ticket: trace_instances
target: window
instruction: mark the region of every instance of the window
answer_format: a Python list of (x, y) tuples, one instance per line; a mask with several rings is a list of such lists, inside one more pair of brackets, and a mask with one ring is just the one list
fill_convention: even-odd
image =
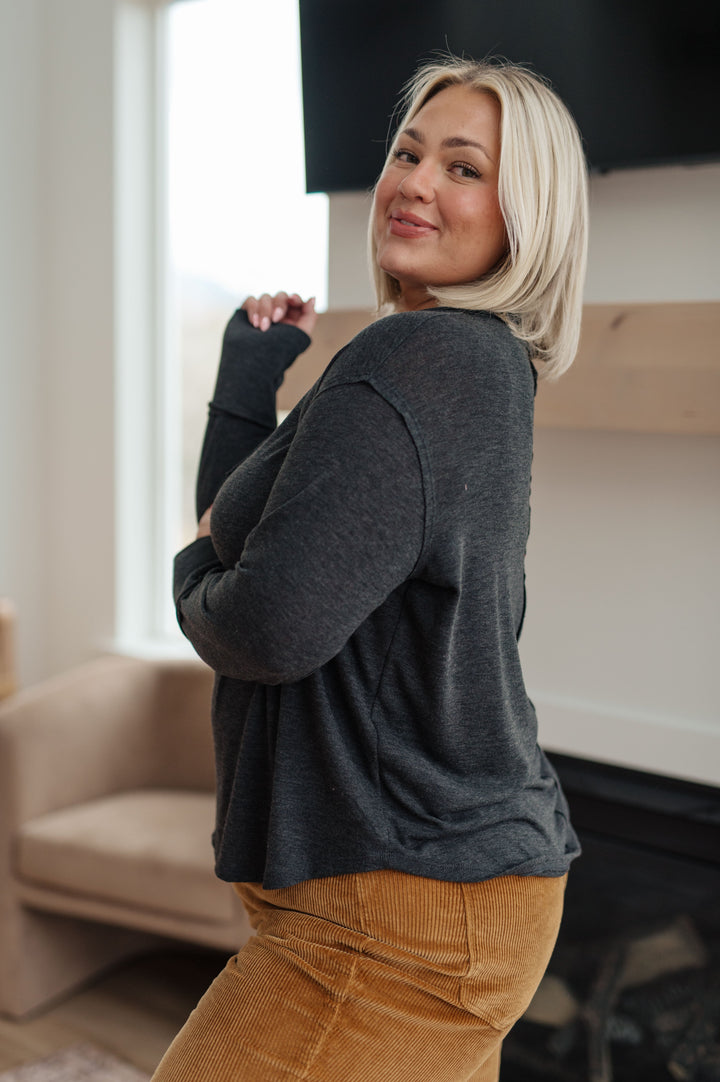
[(285, 289), (316, 297), (318, 309), (327, 306), (327, 196), (305, 195), (299, 36), (298, 0), (266, 0), (259, 5), (229, 0), (189, 0), (171, 5), (168, 14), (168, 168), (170, 299), (170, 351), (181, 380), (181, 493), (174, 513), (173, 546), (176, 550), (195, 537), (194, 487), (195, 473), (225, 323), (246, 295)]

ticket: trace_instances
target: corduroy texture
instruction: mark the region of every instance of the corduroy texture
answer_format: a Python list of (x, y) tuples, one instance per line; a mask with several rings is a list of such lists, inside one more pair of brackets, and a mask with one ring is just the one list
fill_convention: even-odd
[(529, 1003), (548, 963), (559, 930), (566, 877), (501, 877), (475, 884), (445, 882), (392, 871), (380, 871), (313, 880), (278, 890), (265, 890), (258, 884), (236, 885), (257, 933), (214, 981), (160, 1063), (152, 1082), (380, 1082), (498, 1082), (501, 1040)]

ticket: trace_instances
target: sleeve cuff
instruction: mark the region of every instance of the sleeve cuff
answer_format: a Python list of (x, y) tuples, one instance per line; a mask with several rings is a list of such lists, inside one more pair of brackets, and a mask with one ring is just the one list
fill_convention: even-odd
[(220, 561), (216, 552), (211, 538), (207, 536), (196, 539), (175, 556), (174, 567), (174, 596), (176, 601), (190, 575), (202, 570), (210, 570), (220, 566)]
[(283, 334), (285, 340), (289, 347), (293, 347), (296, 351), (298, 355), (306, 350), (310, 345), (312, 340), (306, 332), (295, 326), (288, 324), (274, 324), (276, 334), (279, 332)]
[(275, 324), (264, 333), (248, 325), (245, 311), (238, 310), (231, 319), (225, 332), (216, 382), (212, 399), (215, 406), (224, 410), (275, 428), (275, 396), (287, 370), (295, 360), (312, 343), (308, 334), (293, 325)]

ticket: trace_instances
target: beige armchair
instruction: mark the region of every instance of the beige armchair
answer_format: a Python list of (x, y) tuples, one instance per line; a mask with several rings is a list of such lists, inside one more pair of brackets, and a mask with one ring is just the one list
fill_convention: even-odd
[(148, 949), (168, 937), (236, 952), (251, 933), (247, 918), (233, 889), (213, 876), (211, 841), (214, 811), (212, 753), (209, 714), (212, 674), (200, 661), (149, 661), (114, 656), (101, 658), (5, 700), (0, 706), (0, 1012), (17, 1018), (38, 1009), (125, 956)]

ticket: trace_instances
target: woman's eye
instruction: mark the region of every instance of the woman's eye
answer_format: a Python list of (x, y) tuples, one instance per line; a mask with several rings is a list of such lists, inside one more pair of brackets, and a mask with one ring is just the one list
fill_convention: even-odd
[(464, 178), (479, 178), (481, 174), (475, 167), (467, 163), (459, 162), (455, 162), (451, 167), (458, 175)]
[(418, 161), (417, 156), (410, 151), (405, 149), (395, 149), (393, 152), (393, 157), (397, 160), (407, 162), (415, 165)]

